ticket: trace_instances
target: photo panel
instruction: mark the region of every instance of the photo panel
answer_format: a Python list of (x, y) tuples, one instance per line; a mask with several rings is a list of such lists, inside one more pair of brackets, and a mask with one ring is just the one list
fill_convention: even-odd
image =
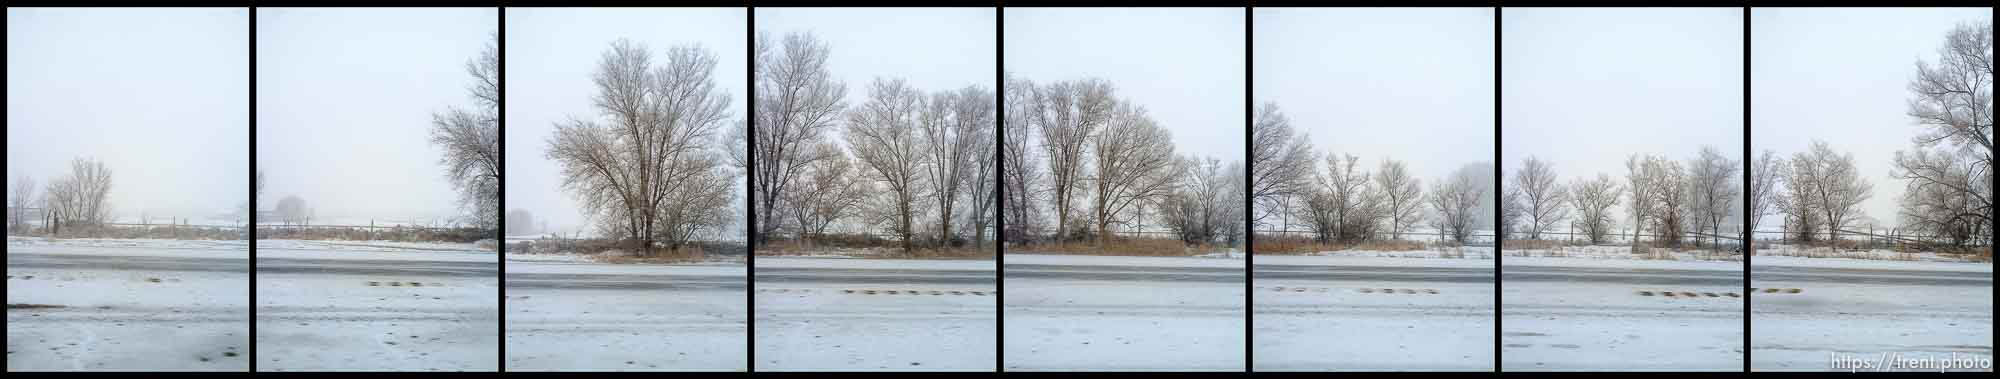
[(1493, 371), (1494, 357), (1494, 137), (1494, 10), (1490, 8), (1258, 8), (1253, 11), (1254, 114), (1250, 152), (1254, 242), (1252, 368), (1257, 371)]
[(249, 187), (250, 13), (244, 8), (132, 9), (115, 8), (7, 8), (7, 16), (7, 283), (7, 371), (248, 371), (250, 367)]
[(1004, 256), (1003, 367), (1004, 371), (1242, 371), (1246, 369), (1245, 187), (1246, 11), (1242, 8), (1006, 8), (1005, 13), (1004, 169), (1007, 252)]
[(1738, 371), (1744, 369), (1744, 271), (1742, 235), (1743, 65), (1743, 8), (1506, 8), (1501, 17), (1502, 146), (1501, 223), (1501, 371), (1603, 371), (1607, 370)]
[(998, 341), (996, 263), (998, 210), (996, 11), (990, 8), (758, 8), (756, 20), (756, 109), (752, 199), (756, 211), (754, 368), (758, 371), (994, 371)]
[(746, 213), (743, 134), (749, 115), (746, 75), (748, 11), (743, 8), (508, 8), (506, 17), (507, 124), (505, 366), (508, 371), (744, 371), (748, 369)]
[(256, 10), (256, 162), (254, 206), (256, 257), (256, 369), (260, 371), (494, 371), (499, 369), (499, 100), (498, 9), (492, 8), (261, 8)]
[(1750, 371), (1990, 371), (1992, 356), (1992, 33), (1992, 8), (1757, 8), (1751, 10), (1751, 150), (1748, 225), (1752, 225)]

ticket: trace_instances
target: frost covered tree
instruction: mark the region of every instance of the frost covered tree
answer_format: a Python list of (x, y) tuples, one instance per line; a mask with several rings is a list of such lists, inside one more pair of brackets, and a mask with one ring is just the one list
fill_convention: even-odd
[(713, 73), (717, 58), (701, 47), (679, 46), (668, 49), (664, 64), (656, 68), (647, 47), (621, 39), (603, 54), (592, 78), (597, 90), (592, 105), (601, 113), (602, 121), (575, 119), (558, 124), (545, 155), (561, 167), (563, 186), (589, 214), (600, 220), (599, 231), (631, 242), (649, 256), (658, 242), (676, 250), (704, 232), (716, 230), (732, 218), (729, 211), (735, 197), (733, 173), (725, 166), (715, 133), (727, 121), (730, 96), (716, 87)]
[(1242, 215), (1231, 210), (1242, 208), (1242, 203), (1236, 200), (1234, 188), (1242, 185), (1230, 181), (1242, 179), (1240, 162), (1231, 162), (1226, 167), (1218, 158), (1191, 156), (1180, 158), (1178, 186), (1163, 202), (1162, 211), (1166, 224), (1179, 235), (1184, 244), (1214, 243), (1223, 240), (1229, 226), (1237, 223), (1242, 219), (1230, 217)]
[(921, 175), (923, 152), (917, 129), (922, 117), (925, 96), (901, 79), (886, 79), (878, 78), (870, 84), (867, 101), (848, 112), (844, 136), (853, 155), (860, 164), (864, 176), (884, 189), (878, 201), (893, 209), (892, 229), (901, 238), (901, 247), (906, 254), (914, 253), (916, 235), (913, 223), (916, 212), (916, 199), (925, 184)]
[(499, 148), (500, 140), (498, 107), (500, 103), (500, 87), (499, 58), (496, 45), (489, 43), (478, 57), (466, 63), (465, 70), (476, 80), (468, 88), (475, 103), (472, 111), (453, 107), (442, 113), (434, 113), (430, 133), (430, 143), (439, 146), (443, 154), (438, 163), (446, 168), (445, 175), (459, 195), (461, 206), (466, 208), (474, 226), (484, 229), (499, 229), (500, 193), (502, 155)]
[(1905, 225), (1947, 240), (1956, 246), (1982, 234), (1990, 236), (1992, 228), (1992, 153), (1993, 149), (1992, 96), (1992, 25), (1989, 20), (1955, 26), (1947, 35), (1936, 63), (1917, 61), (1917, 74), (1908, 87), (1913, 96), (1908, 105), (1908, 115), (1916, 120), (1921, 130), (1912, 140), (1913, 149), (1896, 152), (1890, 176), (1905, 181), (1905, 195), (1899, 201), (1899, 214)]
[(78, 226), (99, 226), (111, 219), (111, 205), (109, 201), (109, 194), (113, 187), (112, 171), (101, 161), (94, 158), (79, 157), (72, 160), (69, 174), (48, 183), (45, 189), (44, 206), (50, 217), (52, 235), (63, 227)]
[(1392, 238), (1401, 238), (1401, 234), (1423, 218), (1422, 210), (1423, 194), (1420, 181), (1411, 174), (1403, 162), (1385, 158), (1376, 174), (1375, 184), (1381, 188), (1381, 194), (1391, 230)]
[(1285, 199), (1310, 191), (1314, 167), (1312, 147), (1307, 136), (1296, 131), (1276, 104), (1267, 102), (1258, 108), (1252, 127), (1250, 195), (1254, 206), (1264, 209), (1253, 213), (1253, 222), (1261, 223), (1266, 216), (1284, 212)]
[(801, 236), (808, 240), (818, 240), (823, 238), (829, 226), (841, 220), (853, 217), (859, 210), (862, 200), (870, 194), (870, 183), (859, 177), (853, 166), (853, 161), (833, 143), (816, 144), (816, 148), (830, 150), (816, 153), (830, 157), (814, 161), (795, 186), (788, 187), (781, 202), (788, 205), (783, 209), (800, 229)]
[(773, 48), (774, 42), (761, 32), (755, 45), (757, 98), (754, 105), (756, 131), (753, 155), (756, 164), (750, 171), (756, 224), (755, 243), (763, 243), (779, 229), (780, 199), (790, 186), (795, 185), (811, 164), (829, 157), (824, 150), (812, 148), (827, 139), (826, 133), (840, 123), (845, 107), (846, 85), (835, 78), (826, 66), (831, 47), (810, 33), (788, 33), (782, 39), (780, 48)]
[(1741, 189), (1737, 174), (1741, 169), (1741, 161), (1723, 155), (1720, 150), (1710, 145), (1703, 145), (1694, 159), (1689, 162), (1690, 172), (1688, 178), (1691, 182), (1688, 190), (1691, 196), (1690, 203), (1695, 210), (1700, 224), (1709, 230), (1711, 246), (1717, 246), (1720, 241), (1720, 228), (1724, 221), (1734, 216), (1736, 210), (1740, 209), (1736, 201)]
[(1034, 86), (1029, 109), (1017, 116), (1026, 119), (1036, 131), (1048, 169), (1048, 192), (1056, 222), (1054, 233), (1060, 238), (1068, 238), (1085, 186), (1087, 160), (1086, 149), (1097, 131), (1110, 121), (1119, 102), (1113, 97), (1113, 88), (1110, 83), (1101, 79), (1092, 78), (1075, 81), (1063, 81)]
[(1851, 153), (1839, 153), (1824, 141), (1814, 140), (1807, 151), (1795, 153), (1791, 161), (1791, 176), (1784, 181), (1789, 185), (1799, 187), (1804, 198), (1791, 200), (1795, 203), (1814, 213), (1817, 223), (1825, 227), (1829, 241), (1834, 241), (1839, 231), (1861, 218), (1859, 204), (1872, 196), (1872, 183), (1860, 176)]
[(1308, 217), (1308, 223), (1314, 223), (1321, 243), (1354, 241), (1368, 238), (1380, 214), (1374, 191), (1370, 190), (1369, 173), (1359, 169), (1359, 158), (1352, 155), (1329, 153), (1324, 158), (1324, 170), (1318, 177), (1315, 198), (1323, 198), (1308, 202), (1309, 213), (1327, 213), (1316, 217)]
[(1600, 172), (1594, 179), (1578, 178), (1569, 185), (1568, 192), (1569, 206), (1573, 208), (1576, 216), (1574, 224), (1581, 228), (1592, 244), (1603, 244), (1617, 218), (1610, 209), (1619, 204), (1624, 189), (1610, 176)]
[(1523, 163), (1521, 169), (1517, 171), (1511, 185), (1520, 189), (1520, 198), (1524, 210), (1525, 232), (1529, 239), (1541, 239), (1541, 233), (1560, 223), (1568, 217), (1567, 196), (1566, 189), (1556, 183), (1556, 176), (1551, 163), (1529, 156)]
[(1750, 193), (1744, 198), (1747, 202), (1747, 221), (1753, 234), (1747, 238), (1754, 239), (1754, 232), (1761, 222), (1764, 216), (1774, 211), (1773, 203), (1778, 195), (1778, 187), (1781, 182), (1780, 168), (1785, 165), (1783, 158), (1778, 156), (1775, 152), (1767, 149), (1760, 154), (1756, 160), (1752, 162), (1752, 168), (1748, 174), (1750, 178)]
[(1099, 247), (1110, 241), (1110, 226), (1124, 223), (1129, 214), (1145, 204), (1159, 201), (1172, 190), (1176, 172), (1174, 147), (1170, 133), (1156, 124), (1143, 107), (1120, 103), (1102, 130), (1090, 137), (1089, 162), (1092, 172), (1093, 215)]
[(1627, 158), (1625, 164), (1628, 170), (1626, 176), (1628, 193), (1630, 198), (1629, 207), (1632, 213), (1633, 234), (1632, 253), (1646, 253), (1647, 245), (1641, 240), (1645, 234), (1645, 227), (1656, 209), (1658, 194), (1661, 190), (1659, 177), (1663, 176), (1662, 170), (1665, 159), (1648, 154), (1633, 154)]
[(1044, 174), (1036, 156), (1037, 150), (1032, 139), (1037, 134), (1027, 110), (1034, 108), (1035, 84), (1030, 80), (1014, 77), (1010, 72), (1004, 89), (1006, 117), (1003, 124), (1002, 167), (1000, 171), (1003, 199), (1001, 209), (1005, 219), (1003, 236), (1009, 242), (1026, 242), (1039, 230), (1041, 213), (1038, 207), (1047, 191), (1042, 191)]
[(11, 212), (10, 218), (12, 222), (9, 226), (9, 231), (26, 231), (26, 209), (31, 207), (31, 202), (35, 199), (36, 189), (36, 184), (31, 176), (22, 174), (14, 184), (9, 195), (9, 204)]
[(972, 86), (953, 91), (944, 91), (931, 95), (918, 111), (918, 143), (921, 148), (921, 173), (929, 187), (926, 191), (935, 208), (940, 235), (935, 238), (941, 243), (952, 241), (957, 230), (953, 228), (956, 210), (961, 206), (960, 201), (969, 200), (974, 171), (979, 169), (979, 161), (991, 161), (991, 156), (979, 156), (983, 151), (979, 145), (991, 145), (994, 120), (993, 97), (991, 92), (976, 86)]
[(274, 209), (274, 216), (278, 218), (281, 222), (287, 225), (304, 225), (308, 223), (311, 215), (306, 202), (298, 196), (294, 195), (288, 195), (278, 201)]
[(1427, 199), (1434, 213), (1431, 219), (1431, 225), (1447, 235), (1452, 243), (1465, 244), (1478, 226), (1479, 217), (1476, 213), (1490, 183), (1480, 183), (1479, 164), (1469, 164), (1456, 170), (1448, 177), (1437, 181)]

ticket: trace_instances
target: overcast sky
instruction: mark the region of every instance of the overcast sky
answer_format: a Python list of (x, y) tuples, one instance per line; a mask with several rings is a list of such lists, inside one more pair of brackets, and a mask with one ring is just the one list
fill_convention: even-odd
[[(743, 8), (509, 8), (507, 17), (506, 76), (506, 207), (529, 210), (556, 232), (579, 231), (588, 217), (580, 212), (571, 194), (561, 190), (560, 168), (545, 156), (556, 123), (573, 117), (590, 121), (603, 117), (590, 101), (596, 90), (591, 77), (602, 55), (616, 39), (624, 38), (644, 45), (653, 53), (655, 65), (664, 64), (667, 49), (679, 45), (700, 45), (713, 53), (717, 61), (713, 75), (719, 90), (730, 95), (731, 121), (747, 116), (747, 16)], [(722, 233), (740, 236), (746, 218)], [(738, 180), (739, 200), (748, 195), (742, 181)], [(715, 132), (718, 138), (726, 133), (727, 124)]]
[[(1851, 9), (1761, 8), (1752, 10), (1752, 143), (1755, 151), (1772, 150), (1785, 157), (1808, 148), (1813, 139), (1824, 140), (1836, 150), (1853, 153), (1859, 173), (1874, 185), (1873, 197), (1863, 203), (1862, 211), (1886, 227), (1896, 224), (1896, 200), (1902, 195), (1904, 182), (1889, 178), (1894, 151), (1912, 149), (1910, 138), (1921, 130), (1906, 113), (1911, 94), (1906, 87), (1916, 73), (1916, 61), (1938, 62), (1937, 50), (1953, 25), (1989, 19), (1991, 8), (1892, 9), (1884, 8)], [(1767, 217), (1764, 228), (1775, 229), (1782, 223)]]
[(285, 195), (299, 195), (315, 210), (318, 222), (365, 222), (369, 219), (395, 219), (447, 217), (459, 214), (458, 202), (438, 162), (441, 152), (428, 142), (432, 114), (453, 106), (470, 107), (474, 104), (468, 89), (475, 81), (465, 70), (465, 63), (477, 57), (499, 27), (497, 10), (489, 8), (372, 9), (304, 8), (259, 8), (257, 21), (257, 166), (266, 173), (265, 210)]
[(1493, 12), (1491, 8), (1259, 8), (1254, 11), (1255, 103), (1276, 102), (1296, 128), (1310, 134), (1316, 153), (1352, 154), (1362, 159), (1363, 168), (1373, 173), (1385, 157), (1404, 161), (1428, 186), (1466, 163), (1494, 160), (1494, 119)]
[(906, 79), (916, 89), (929, 93), (978, 85), (997, 94), (995, 58), (995, 11), (991, 8), (759, 8), (757, 12), (757, 31), (767, 33), (772, 43), (780, 43), (786, 32), (811, 32), (827, 43), (831, 51), (827, 63), (832, 74), (847, 84), (846, 100), (850, 107), (866, 102), (869, 83), (877, 77)]
[(120, 218), (135, 218), (140, 214), (194, 218), (196, 224), (215, 214), (230, 212), (248, 199), (249, 18), (247, 9), (124, 9), (82, 8), (52, 9), (8, 8), (7, 13), (7, 165), (9, 189), (20, 176), (31, 176), (38, 188), (67, 173), (71, 158), (94, 155), (115, 174), (110, 199)]
[[(1684, 162), (1696, 156), (1702, 145), (1714, 145), (1732, 159), (1741, 159), (1743, 144), (1743, 13), (1741, 8), (1568, 9), (1564, 8), (1510, 8), (1502, 11), (1502, 168), (1510, 178), (1527, 156), (1536, 156), (1553, 163), (1561, 183), (1603, 172), (1622, 182), (1626, 171), (1623, 160), (1635, 153), (1659, 155)], [(1620, 217), (1620, 225), (1630, 224), (1629, 216)]]
[(1145, 107), (1151, 116), (1174, 136), (1177, 154), (1212, 156), (1227, 162), (1243, 162), (1246, 130), (1244, 44), (1245, 17), (1244, 8), (1006, 8), (1004, 69), (1038, 84), (1097, 77), (1114, 84), (1117, 96)]

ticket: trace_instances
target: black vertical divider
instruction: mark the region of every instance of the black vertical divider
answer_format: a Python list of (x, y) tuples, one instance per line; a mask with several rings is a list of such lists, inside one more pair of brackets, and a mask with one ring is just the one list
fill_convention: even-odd
[[(756, 221), (755, 176), (745, 172), (746, 192), (751, 195), (746, 197), (746, 251), (745, 263), (746, 299), (745, 327), (746, 339), (746, 372), (755, 372), (755, 298), (754, 262), (757, 244), (756, 235), (757, 226)], [(756, 170), (755, 142), (757, 133), (755, 112), (757, 107), (756, 88), (756, 46), (755, 7), (746, 2), (746, 50), (747, 62), (746, 79), (749, 102), (748, 106), (750, 117), (746, 117), (748, 123), (746, 129), (746, 164), (749, 170)]]
[[(1750, 142), (1752, 137), (1751, 118), (1751, 29), (1751, 7), (1745, 6), (1743, 10), (1742, 31), (1743, 66), (1742, 111), (1743, 118), (1742, 131), (1743, 140), (1741, 144), (1742, 154), (1743, 189), (1741, 193), (1746, 194), (1746, 200), (1742, 204), (1747, 215), (1749, 208), (1748, 194), (1752, 194), (1751, 187), (1751, 169), (1753, 157)], [(1751, 269), (1750, 262), (1754, 247), (1754, 231), (1756, 226), (1743, 222), (1741, 239), (1743, 258), (1743, 299), (1743, 343), (1742, 347), (1744, 372), (1750, 372), (1751, 321), (1750, 302)]]
[[(995, 179), (996, 193), (1000, 199), (1007, 199), (1004, 171), (1005, 154), (1006, 86), (1006, 73), (1004, 61), (1004, 8), (996, 0), (995, 15), (996, 110), (995, 147)], [(996, 210), (995, 223), (995, 290), (999, 296), (995, 296), (995, 372), (1004, 372), (1004, 336), (1004, 264), (1006, 212), (1002, 206)]]
[[(1244, 270), (1244, 316), (1244, 372), (1253, 372), (1254, 315), (1253, 298), (1254, 253), (1254, 233), (1247, 232), (1255, 229), (1250, 226), (1252, 205), (1247, 195), (1244, 200), (1245, 211), (1244, 218), (1246, 234), (1244, 250), (1245, 261)], [(1245, 172), (1255, 172), (1253, 167), (1254, 159), (1249, 152), (1256, 148), (1252, 145), (1255, 114), (1253, 88), (1254, 64), (1254, 44), (1253, 40), (1254, 6), (1245, 6), (1244, 11), (1244, 29), (1245, 91), (1244, 96)], [(1246, 188), (1255, 188), (1250, 175), (1246, 175)]]
[(499, 345), (497, 351), (497, 371), (506, 373), (506, 315), (506, 277), (504, 224), (506, 225), (505, 199), (506, 185), (505, 164), (506, 94), (505, 13), (505, 6), (495, 8), (497, 15), (495, 41), (499, 72), (498, 88), (497, 121), (500, 138), (497, 149), (502, 157), (497, 165), (501, 174), (498, 194), (501, 199), (500, 206), (497, 210), (501, 237), (496, 252), (498, 263), (498, 287), (499, 305), (496, 311), (498, 317), (497, 328)]
[[(1494, 111), (1493, 158), (1495, 200), (1493, 217), (1496, 222), (1501, 221), (1502, 205), (1498, 204), (1504, 197), (1504, 191), (1502, 187), (1504, 180), (1501, 158), (1502, 142), (1502, 123), (1501, 119), (1502, 91), (1501, 71), (1502, 53), (1502, 16), (1505, 7), (1494, 7), (1493, 55)], [(1502, 264), (1505, 234), (1501, 233), (1502, 227), (1496, 227), (1493, 256), (1494, 262), (1494, 299), (1493, 372), (1501, 372), (1502, 337)]]
[(247, 7), (248, 16), (249, 86), (249, 147), (250, 189), (251, 197), (248, 222), (245, 226), (245, 232), (248, 239), (246, 246), (248, 253), (248, 290), (249, 298), (247, 302), (248, 316), (245, 321), (248, 326), (247, 337), (251, 340), (247, 355), (249, 362), (247, 371), (255, 373), (257, 360), (256, 325), (256, 212), (256, 174), (257, 170), (256, 137), (256, 63), (257, 59), (256, 46), (256, 6)]

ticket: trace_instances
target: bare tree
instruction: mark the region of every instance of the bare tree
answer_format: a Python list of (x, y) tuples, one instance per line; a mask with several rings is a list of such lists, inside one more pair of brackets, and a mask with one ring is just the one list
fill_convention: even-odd
[(1423, 218), (1422, 211), (1423, 194), (1420, 181), (1411, 174), (1403, 162), (1385, 158), (1376, 174), (1375, 183), (1382, 189), (1381, 193), (1387, 203), (1387, 214), (1390, 222), (1392, 238), (1401, 238), (1401, 234)]
[(895, 210), (894, 230), (902, 239), (901, 245), (905, 253), (914, 253), (915, 232), (913, 226), (915, 199), (924, 184), (920, 175), (922, 154), (917, 130), (925, 97), (901, 79), (877, 79), (870, 84), (868, 101), (849, 112), (847, 126), (844, 136), (855, 157), (864, 169), (865, 175), (888, 191), (886, 201)]
[(759, 95), (754, 104), (756, 117), (755, 166), (750, 171), (757, 229), (754, 242), (763, 243), (778, 228), (779, 199), (787, 188), (796, 183), (807, 167), (817, 160), (829, 158), (811, 147), (825, 139), (825, 132), (837, 123), (845, 107), (842, 99), (846, 92), (845, 84), (837, 80), (827, 68), (826, 60), (830, 54), (829, 46), (810, 33), (789, 33), (783, 39), (781, 52), (773, 52), (771, 40), (760, 32), (756, 45), (756, 90)]
[(1520, 218), (1526, 213), (1522, 204), (1520, 189), (1513, 187), (1509, 187), (1504, 190), (1504, 194), (1499, 198), (1499, 216), (1495, 223), (1496, 229), (1496, 238), (1501, 239), (1508, 238), (1515, 229), (1512, 224), (1518, 223)]
[(1467, 165), (1454, 171), (1450, 177), (1438, 181), (1428, 199), (1435, 215), (1432, 219), (1432, 226), (1447, 234), (1454, 243), (1465, 244), (1478, 226), (1478, 216), (1475, 211), (1490, 184), (1479, 183), (1481, 175), (1477, 171), (1478, 165)]
[(31, 207), (31, 202), (35, 199), (36, 189), (36, 184), (31, 176), (24, 174), (19, 176), (10, 193), (10, 205), (12, 213), (9, 218), (12, 222), (9, 226), (9, 231), (26, 231), (26, 225), (27, 209)]
[[(1764, 215), (1770, 214), (1773, 210), (1772, 203), (1778, 195), (1777, 188), (1781, 182), (1780, 168), (1787, 164), (1775, 152), (1767, 149), (1763, 151), (1753, 163), (1752, 169), (1749, 173), (1751, 185), (1749, 197), (1746, 195), (1748, 224), (1753, 233), (1760, 224)], [(1754, 233), (1750, 236), (1746, 236), (1746, 240), (1754, 240)]]
[(1693, 182), (1685, 167), (1675, 160), (1662, 159), (1654, 162), (1656, 166), (1653, 174), (1655, 194), (1653, 201), (1655, 209), (1650, 212), (1653, 216), (1652, 225), (1656, 231), (1654, 238), (1664, 246), (1679, 247), (1682, 239), (1690, 227), (1694, 212), (1692, 190)]
[(1296, 132), (1289, 121), (1276, 104), (1267, 102), (1260, 107), (1253, 122), (1251, 152), (1250, 195), (1255, 205), (1268, 210), (1253, 213), (1253, 222), (1261, 222), (1265, 217), (1282, 211), (1287, 198), (1310, 190), (1312, 174), (1314, 170), (1313, 154), (1309, 139), (1306, 135)]
[(1593, 179), (1576, 179), (1569, 187), (1569, 200), (1577, 215), (1575, 222), (1585, 233), (1592, 244), (1604, 243), (1617, 216), (1611, 213), (1611, 208), (1618, 205), (1624, 189), (1608, 174), (1600, 173)]
[(988, 229), (995, 229), (995, 209), (999, 200), (996, 184), (1000, 174), (997, 170), (999, 163), (996, 154), (999, 148), (994, 139), (994, 130), (997, 126), (994, 104), (996, 100), (992, 92), (981, 89), (970, 96), (961, 96), (958, 106), (962, 108), (958, 113), (963, 117), (970, 115), (976, 131), (969, 136), (972, 140), (970, 153), (966, 154), (970, 162), (967, 174), (967, 199), (970, 209), (967, 228), (971, 229), (972, 243), (976, 246), (984, 247), (989, 238)]
[(990, 144), (994, 117), (992, 92), (973, 86), (954, 91), (947, 91), (932, 95), (919, 111), (919, 144), (922, 148), (922, 173), (926, 182), (930, 184), (929, 194), (938, 212), (939, 232), (938, 241), (945, 243), (954, 239), (954, 212), (959, 206), (958, 202), (969, 190), (967, 181), (971, 179), (977, 160), (990, 159), (984, 156), (974, 156), (981, 151), (976, 145), (983, 143)]
[(1541, 233), (1558, 224), (1568, 216), (1568, 209), (1565, 205), (1568, 195), (1565, 188), (1556, 183), (1556, 175), (1551, 164), (1530, 155), (1523, 163), (1521, 169), (1517, 171), (1511, 185), (1519, 189), (1526, 223), (1526, 233), (1529, 239), (1541, 239)]
[(1331, 219), (1316, 220), (1320, 222), (1331, 221), (1334, 225), (1320, 225), (1319, 230), (1323, 232), (1319, 239), (1323, 242), (1343, 242), (1367, 238), (1379, 213), (1372, 209), (1376, 204), (1369, 189), (1369, 173), (1357, 170), (1359, 158), (1351, 155), (1330, 153), (1325, 156), (1325, 171), (1318, 177), (1319, 189), (1327, 197), (1321, 207), (1328, 207)]
[(823, 238), (828, 227), (834, 223), (852, 216), (858, 210), (862, 200), (869, 195), (869, 182), (856, 177), (853, 161), (833, 143), (823, 143), (815, 147), (831, 151), (818, 153), (831, 157), (815, 161), (801, 178), (800, 182), (786, 190), (782, 203), (787, 204), (784, 210), (788, 212), (800, 229), (800, 236), (808, 240), (817, 240)]
[(1005, 118), (1003, 128), (1005, 133), (1000, 174), (1004, 198), (1001, 211), (1005, 214), (1004, 238), (1009, 241), (1019, 242), (1026, 241), (1037, 230), (1040, 216), (1037, 206), (1046, 192), (1042, 190), (1043, 174), (1035, 156), (1034, 141), (1030, 140), (1036, 135), (1027, 110), (1034, 108), (1035, 84), (1030, 80), (1013, 77), (1010, 72), (1004, 89), (1006, 114), (1012, 116)]
[(438, 162), (446, 168), (445, 175), (459, 194), (461, 206), (467, 208), (474, 225), (484, 229), (499, 229), (501, 168), (503, 158), (499, 150), (500, 134), (498, 125), (499, 87), (501, 78), (496, 44), (488, 43), (479, 57), (467, 62), (465, 69), (476, 81), (468, 88), (475, 103), (474, 110), (469, 111), (453, 107), (442, 113), (433, 113), (430, 142), (440, 147), (444, 154)]
[(1925, 150), (1918, 150), (1910, 156), (1898, 156), (1901, 160), (1919, 162), (1926, 168), (1923, 179), (1905, 181), (1905, 190), (1899, 201), (1898, 217), (1903, 226), (1955, 246), (1961, 246), (1980, 237), (1990, 235), (1990, 223), (1983, 220), (1991, 210), (1989, 199), (1992, 184), (1990, 167), (1984, 167), (1966, 154), (1932, 153)]
[(1091, 141), (1091, 164), (1094, 169), (1094, 215), (1099, 246), (1109, 241), (1111, 224), (1120, 223), (1127, 211), (1141, 204), (1159, 201), (1171, 191), (1175, 170), (1174, 147), (1170, 133), (1156, 124), (1143, 108), (1120, 103), (1109, 122)]
[(636, 242), (641, 250), (650, 255), (657, 240), (676, 250), (702, 231), (716, 228), (729, 217), (727, 211), (734, 196), (732, 177), (715, 148), (715, 131), (727, 121), (729, 96), (716, 88), (713, 76), (716, 57), (700, 47), (680, 46), (669, 49), (665, 65), (654, 70), (650, 53), (642, 46), (620, 39), (602, 56), (593, 80), (598, 90), (592, 101), (608, 123), (574, 119), (558, 125), (546, 154), (562, 168), (564, 188), (576, 196), (586, 212), (597, 215), (603, 231)]
[(282, 222), (287, 225), (305, 225), (311, 214), (306, 203), (302, 198), (295, 195), (289, 195), (279, 200), (274, 210), (274, 215)]
[(1242, 179), (1240, 163), (1234, 162), (1225, 167), (1219, 159), (1211, 157), (1188, 156), (1180, 159), (1178, 187), (1164, 202), (1163, 212), (1166, 224), (1179, 234), (1183, 243), (1192, 245), (1214, 243), (1224, 239), (1228, 227), (1241, 219), (1229, 217), (1242, 214), (1230, 211), (1242, 208), (1242, 203), (1236, 200), (1234, 188), (1242, 186), (1240, 182), (1234, 183), (1229, 181)]
[(1626, 177), (1630, 198), (1629, 207), (1633, 214), (1632, 219), (1634, 229), (1632, 239), (1632, 253), (1645, 253), (1647, 247), (1642, 241), (1646, 224), (1655, 208), (1657, 193), (1661, 191), (1655, 178), (1661, 175), (1662, 163), (1664, 159), (1648, 154), (1635, 154), (1628, 157), (1625, 163), (1628, 171)]
[(1801, 187), (1805, 198), (1795, 200), (1797, 204), (1806, 206), (1816, 214), (1817, 218), (1826, 228), (1829, 241), (1835, 240), (1840, 229), (1857, 220), (1860, 203), (1872, 196), (1872, 184), (1860, 176), (1851, 153), (1840, 153), (1834, 150), (1824, 141), (1814, 140), (1807, 151), (1796, 153), (1792, 159), (1791, 176), (1787, 181), (1789, 185)]
[(1112, 97), (1113, 88), (1106, 80), (1094, 79), (1059, 82), (1033, 87), (1031, 106), (1020, 115), (1036, 128), (1049, 169), (1050, 200), (1055, 211), (1056, 225), (1055, 233), (1060, 238), (1067, 238), (1076, 204), (1086, 173), (1086, 149), (1098, 129), (1103, 127), (1111, 118), (1118, 101)]
[(1923, 130), (1912, 139), (1913, 150), (1896, 152), (1890, 177), (1907, 181), (1899, 215), (1905, 224), (1951, 240), (1956, 245), (1992, 229), (1992, 162), (1993, 140), (1992, 109), (1992, 26), (1990, 20), (1958, 25), (1947, 35), (1945, 45), (1939, 48), (1939, 60), (1934, 64), (1917, 61), (1918, 76), (1908, 86), (1914, 97), (1910, 100), (1908, 113)]
[(1723, 222), (1734, 215), (1736, 210), (1740, 209), (1735, 202), (1736, 198), (1741, 193), (1740, 184), (1736, 175), (1741, 169), (1741, 162), (1723, 155), (1720, 150), (1710, 145), (1704, 145), (1689, 166), (1691, 170), (1689, 178), (1692, 182), (1688, 190), (1692, 196), (1691, 203), (1698, 212), (1702, 224), (1708, 228), (1712, 247), (1718, 246), (1720, 242), (1720, 229)]

